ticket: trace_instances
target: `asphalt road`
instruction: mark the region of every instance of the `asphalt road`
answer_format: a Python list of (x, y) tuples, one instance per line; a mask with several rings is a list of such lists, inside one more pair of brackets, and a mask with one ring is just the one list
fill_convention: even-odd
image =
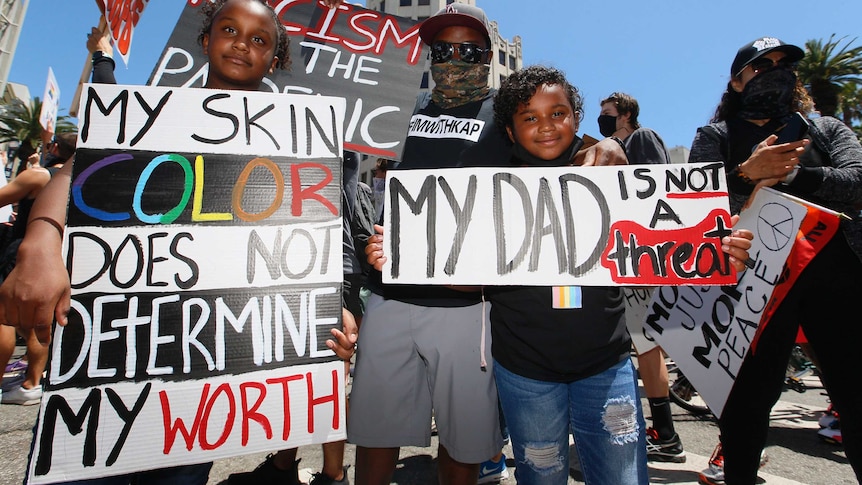
[[(785, 391), (780, 402), (773, 411), (770, 434), (766, 451), (770, 459), (760, 473), (760, 484), (853, 484), (857, 482), (840, 446), (823, 442), (817, 438), (817, 421), (827, 404), (818, 378), (810, 377), (806, 379), (809, 389), (804, 393)], [(684, 464), (650, 464), (651, 482), (657, 484), (696, 484), (698, 471), (705, 468), (719, 435), (714, 420), (695, 417), (674, 405), (674, 416), (677, 430), (682, 437), (688, 459)], [(16, 485), (22, 483), (38, 406), (1, 405), (0, 410), (0, 436), (2, 440), (3, 458), (0, 462), (0, 485)], [(393, 483), (405, 485), (437, 484), (436, 437), (429, 448), (403, 447)], [(222, 483), (231, 472), (252, 470), (266, 457), (265, 452), (215, 461), (209, 480), (210, 484)], [(307, 481), (312, 473), (321, 469), (322, 455), (320, 446), (307, 446), (300, 449), (300, 477)], [(577, 459), (572, 446), (571, 451), (573, 467), (568, 484), (583, 484), (583, 479), (577, 468)], [(354, 461), (354, 447), (348, 444), (344, 463), (351, 465)], [(511, 472), (514, 468), (511, 450), (506, 448)], [(513, 485), (517, 482), (511, 477), (500, 482), (504, 485)], [(352, 482), (353, 472), (351, 467), (348, 472)], [(643, 403), (648, 415), (648, 407), (644, 399)]]

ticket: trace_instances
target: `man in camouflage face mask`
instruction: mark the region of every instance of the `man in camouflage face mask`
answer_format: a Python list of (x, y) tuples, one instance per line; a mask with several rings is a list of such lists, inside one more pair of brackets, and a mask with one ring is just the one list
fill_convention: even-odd
[[(389, 484), (401, 446), (430, 446), (432, 411), (435, 417), (439, 436), (438, 463), (440, 476), (453, 484), (476, 484), (481, 464), (502, 450), (497, 401), (490, 354), (490, 331), (482, 332), (483, 309), (480, 292), (462, 292), (441, 286), (383, 285), (378, 271), (372, 271), (368, 281), (372, 292), (362, 326), (362, 344), (357, 356), (347, 429), (349, 441), (357, 445), (356, 484)], [(498, 166), (508, 163), (511, 145), (493, 123), (493, 94), (488, 81), (491, 56), (488, 20), (481, 8), (454, 2), (420, 25), (420, 37), (431, 49), (433, 92), (421, 95), (408, 129), (402, 160), (394, 170), (487, 166)], [(483, 370), (478, 354), (486, 362)]]
[[(348, 440), (356, 445), (355, 485), (390, 484), (401, 446), (430, 446), (432, 411), (439, 435), (438, 473), (445, 484), (477, 484), (481, 464), (499, 454), (502, 448), (497, 395), (490, 352), (490, 331), (484, 327), (489, 309), (482, 304), (481, 291), (459, 291), (443, 286), (383, 285), (380, 272), (375, 270), (368, 277), (368, 287), (372, 291), (363, 320), (348, 414)], [(479, 7), (453, 2), (422, 23), (418, 34), (431, 51), (433, 92), (420, 95), (408, 128), (402, 159), (392, 170), (508, 166), (512, 155), (510, 139), (494, 123), (493, 105), (495, 92), (489, 85), (489, 70), (493, 55), (488, 18)], [(611, 140), (594, 146), (585, 157), (585, 164), (610, 164), (626, 157), (617, 144)], [(366, 254), (379, 254), (383, 235), (370, 237)]]

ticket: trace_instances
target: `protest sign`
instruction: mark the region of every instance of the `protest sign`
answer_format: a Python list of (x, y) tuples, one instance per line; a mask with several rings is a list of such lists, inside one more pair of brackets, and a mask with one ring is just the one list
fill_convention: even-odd
[[(344, 144), (346, 150), (399, 160), (427, 58), (418, 34), (418, 24), (414, 21), (366, 9), (360, 6), (344, 3), (336, 9), (327, 9), (318, 0), (271, 1), (290, 38), (290, 69), (277, 71), (263, 80), (262, 89), (273, 92), (315, 94), (345, 97), (347, 101)], [(202, 18), (199, 5), (202, 0), (189, 0), (178, 21), (148, 82), (153, 85), (202, 87), (207, 75), (208, 63), (197, 41)]]
[[(754, 267), (743, 272), (736, 284), (723, 287), (694, 286), (657, 288), (647, 312), (644, 325), (647, 331), (672, 358), (716, 415), (720, 416), (731, 388), (775, 287), (781, 282), (786, 261), (794, 242), (794, 237), (807, 212), (806, 206), (769, 188), (762, 188), (758, 192), (751, 206), (742, 212), (737, 227), (751, 230), (755, 236), (749, 253), (755, 261)], [(814, 232), (809, 237), (818, 237)]]
[(105, 17), (115, 51), (122, 57), (124, 64), (128, 65), (130, 49), (134, 31), (149, 0), (97, 0), (100, 4), (100, 9)]
[(342, 271), (341, 164), (345, 104), (343, 98), (197, 89), (90, 84), (84, 86), (64, 251), (73, 289), (69, 325), (55, 329), (29, 477), (33, 484), (108, 476), (345, 438), (344, 365), (324, 343), (333, 327), (340, 328)]
[[(11, 218), (13, 213), (12, 208), (12, 204), (7, 204), (0, 208), (0, 224), (10, 223), (12, 222)], [(0, 189), (7, 185), (8, 181), (5, 172), (0, 173)], [(5, 161), (7, 157), (3, 156), (1, 161)], [(5, 167), (6, 163), (2, 163), (2, 166)], [(1, 232), (4, 229), (0, 229)]]
[(643, 324), (655, 287), (623, 287), (622, 291), (625, 304), (625, 312), (626, 326), (630, 336), (637, 355), (641, 355), (655, 348), (657, 345), (654, 339), (647, 331)]
[(39, 119), (41, 125), (46, 132), (54, 133), (58, 114), (60, 93), (59, 87), (52, 68), (48, 67), (48, 76), (46, 82)]
[(727, 256), (720, 249), (722, 237), (731, 234), (726, 184), (722, 163), (599, 167), (483, 168), (389, 171), (387, 175), (387, 197), (384, 282), (408, 284), (519, 285), (561, 286), (572, 285), (606, 286), (704, 284), (728, 284), (737, 281)]

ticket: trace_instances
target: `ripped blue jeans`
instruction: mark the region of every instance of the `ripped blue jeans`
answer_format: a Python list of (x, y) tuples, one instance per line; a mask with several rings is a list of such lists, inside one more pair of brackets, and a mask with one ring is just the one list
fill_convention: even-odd
[(512, 443), (516, 467), (515, 476), (519, 485), (566, 485), (569, 473), (569, 441), (570, 429), (575, 439), (582, 471), (586, 484), (645, 485), (649, 483), (646, 454), (645, 424), (639, 398), (635, 370), (629, 358), (601, 373), (572, 383), (559, 383), (529, 379), (511, 372), (495, 362), (495, 377), (499, 395)]

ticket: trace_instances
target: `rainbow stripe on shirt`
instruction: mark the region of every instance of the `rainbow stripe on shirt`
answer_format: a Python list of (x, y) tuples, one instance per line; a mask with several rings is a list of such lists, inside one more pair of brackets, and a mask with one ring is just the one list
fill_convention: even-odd
[(565, 309), (582, 308), (582, 291), (580, 286), (555, 286), (551, 288), (552, 294), (552, 308), (557, 309)]

